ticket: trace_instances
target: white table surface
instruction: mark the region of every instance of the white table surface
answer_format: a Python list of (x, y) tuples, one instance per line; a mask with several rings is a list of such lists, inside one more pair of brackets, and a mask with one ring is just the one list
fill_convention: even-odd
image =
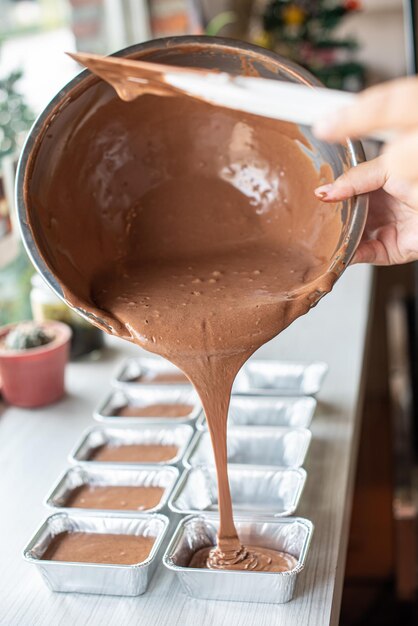
[(48, 408), (30, 411), (0, 406), (0, 624), (7, 626), (91, 626), (95, 625), (188, 626), (213, 626), (223, 624), (230, 626), (324, 626), (338, 623), (349, 526), (359, 430), (362, 379), (372, 285), (372, 272), (369, 267), (357, 266), (348, 270), (335, 286), (333, 293), (327, 296), (306, 316), (298, 320), (279, 337), (260, 349), (256, 357), (292, 360), (323, 360), (329, 364), (330, 369), (318, 398), (320, 402), (312, 426), (313, 439), (305, 465), (308, 479), (297, 514), (311, 519), (315, 525), (315, 531), (305, 571), (300, 575), (294, 600), (285, 605), (203, 601), (192, 599), (182, 593), (173, 573), (167, 571), (160, 565), (146, 594), (137, 598), (52, 593), (47, 589), (34, 567), (23, 560), (21, 551), (48, 513), (42, 501), (57, 477), (67, 467), (67, 455), (85, 428), (93, 425), (92, 410), (107, 391), (116, 364), (126, 355), (140, 353), (134, 346), (115, 341), (99, 362), (79, 362), (68, 367), (67, 385), (68, 395), (62, 402)]

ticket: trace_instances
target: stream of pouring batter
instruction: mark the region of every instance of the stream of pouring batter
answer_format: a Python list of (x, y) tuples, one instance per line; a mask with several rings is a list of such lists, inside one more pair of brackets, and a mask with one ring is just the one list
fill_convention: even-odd
[[(55, 241), (54, 251), (45, 243), (43, 256), (64, 287), (67, 300), (96, 314), (112, 332), (166, 358), (181, 368), (193, 383), (204, 406), (214, 451), (218, 481), (220, 522), (217, 547), (196, 556), (195, 565), (216, 568), (232, 568), (276, 571), (294, 566), (284, 554), (242, 546), (234, 524), (227, 472), (227, 417), (232, 384), (240, 367), (256, 349), (281, 331), (331, 289), (335, 277), (328, 268), (338, 246), (342, 227), (339, 207), (325, 206), (313, 196), (314, 187), (332, 178), (329, 168), (315, 169), (303, 148), (305, 141), (295, 126), (218, 108), (183, 97), (166, 98), (147, 95), (128, 103), (109, 98), (88, 114), (69, 139), (46, 188), (30, 200), (37, 206), (37, 224), (31, 228), (42, 228), (45, 240)], [(84, 158), (83, 168), (71, 177), (80, 155)], [(129, 82), (122, 91), (129, 100)], [(74, 222), (74, 210), (81, 225)]]

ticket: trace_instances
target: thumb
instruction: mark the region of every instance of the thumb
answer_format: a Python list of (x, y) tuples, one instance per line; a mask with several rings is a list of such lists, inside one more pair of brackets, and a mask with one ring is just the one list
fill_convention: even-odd
[(344, 200), (354, 196), (370, 192), (378, 189), (384, 186), (387, 180), (388, 176), (383, 154), (381, 156), (352, 168), (339, 177), (332, 183), (323, 185), (315, 189), (315, 195), (324, 202), (334, 202)]

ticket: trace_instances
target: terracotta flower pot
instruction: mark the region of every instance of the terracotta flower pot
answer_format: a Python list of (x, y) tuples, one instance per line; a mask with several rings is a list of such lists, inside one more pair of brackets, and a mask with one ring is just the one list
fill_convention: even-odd
[(36, 348), (31, 348), (24, 350), (10, 350), (1, 346), (3, 339), (17, 324), (12, 324), (0, 327), (0, 368), (1, 390), (4, 399), (11, 404), (21, 407), (30, 408), (47, 405), (59, 400), (64, 395), (64, 377), (65, 367), (68, 360), (71, 331), (68, 326), (60, 322), (51, 322), (40, 324), (48, 332), (54, 336), (53, 340), (47, 344)]

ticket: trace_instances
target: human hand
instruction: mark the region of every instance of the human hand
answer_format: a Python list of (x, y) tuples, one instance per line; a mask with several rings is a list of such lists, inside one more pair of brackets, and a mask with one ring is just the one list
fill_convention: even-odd
[(352, 263), (372, 263), (378, 265), (388, 265), (405, 263), (418, 259), (418, 105), (418, 78), (409, 78), (390, 82), (367, 90), (358, 96), (354, 104), (345, 108), (318, 124), (313, 130), (318, 138), (329, 141), (343, 141), (348, 137), (360, 137), (375, 130), (398, 130), (396, 138), (388, 143), (379, 157), (351, 169), (331, 183), (318, 187), (315, 191), (316, 195), (325, 202), (339, 201), (361, 194), (371, 192), (369, 212), (363, 236)]

